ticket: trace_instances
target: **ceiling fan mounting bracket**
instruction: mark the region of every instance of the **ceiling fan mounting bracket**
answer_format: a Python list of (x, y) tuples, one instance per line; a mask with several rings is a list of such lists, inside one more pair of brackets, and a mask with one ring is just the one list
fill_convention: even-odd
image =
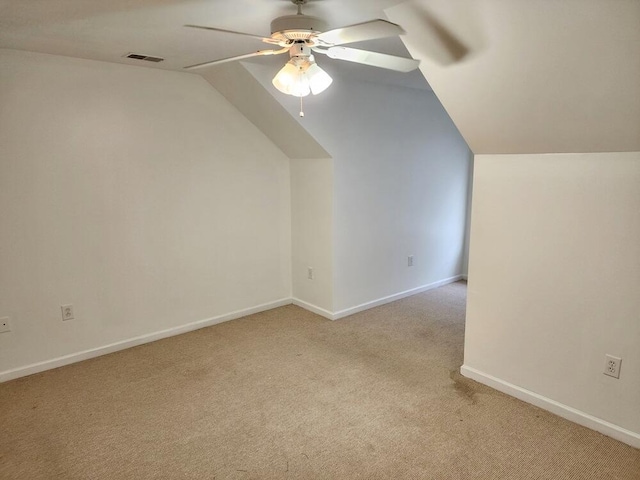
[(323, 20), (317, 17), (306, 15), (286, 15), (274, 19), (271, 23), (271, 38), (277, 41), (283, 46), (301, 40), (306, 42), (315, 44), (314, 37), (327, 30), (327, 23)]
[(306, 4), (309, 1), (307, 0), (291, 0), (292, 3), (297, 6), (297, 13), (298, 15), (302, 15), (302, 5)]

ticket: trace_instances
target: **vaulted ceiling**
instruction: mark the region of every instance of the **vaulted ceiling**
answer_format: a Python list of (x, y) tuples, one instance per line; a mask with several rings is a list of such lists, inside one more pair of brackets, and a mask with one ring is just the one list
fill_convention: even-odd
[[(388, 18), (408, 31), (401, 39), (391, 38), (356, 46), (421, 59), (420, 71), (404, 74), (323, 58), (319, 60), (328, 73), (417, 88), (432, 88), (474, 153), (524, 153), (640, 151), (640, 1), (636, 0), (309, 0), (303, 12), (324, 18), (332, 28), (378, 18)], [(131, 52), (166, 58), (162, 63), (143, 66), (180, 71), (183, 66), (255, 51), (264, 44), (243, 36), (184, 28), (185, 23), (205, 25), (268, 36), (271, 19), (296, 12), (290, 0), (92, 0), (0, 0), (0, 48), (10, 48), (136, 65), (140, 62), (124, 57)], [(255, 60), (273, 66), (274, 74), (282, 64), (282, 57), (266, 57)]]
[[(184, 66), (242, 54), (269, 47), (257, 40), (237, 35), (185, 28), (184, 24), (196, 24), (266, 36), (270, 35), (270, 21), (279, 16), (296, 14), (296, 7), (289, 0), (23, 0), (0, 0), (0, 48), (8, 48), (180, 71)], [(399, 0), (309, 0), (303, 8), (303, 13), (321, 17), (329, 23), (330, 29), (378, 18), (385, 18), (383, 9), (398, 4)], [(361, 76), (367, 80), (401, 84), (416, 88), (429, 88), (419, 70), (408, 74), (390, 72), (372, 67), (348, 64), (323, 57), (319, 62), (330, 65), (328, 69), (351, 76)], [(390, 38), (380, 41), (368, 42), (358, 47), (408, 57), (408, 52), (399, 38)], [(164, 58), (163, 62), (155, 64), (125, 58), (129, 52)], [(274, 74), (285, 62), (284, 57), (270, 57), (261, 60), (274, 66)]]

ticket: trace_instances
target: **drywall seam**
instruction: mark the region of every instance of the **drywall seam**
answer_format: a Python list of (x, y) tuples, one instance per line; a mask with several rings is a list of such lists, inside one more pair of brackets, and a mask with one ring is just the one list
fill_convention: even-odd
[(464, 364), (460, 369), (461, 374), (469, 378), (528, 403), (548, 411), (573, 422), (613, 438), (636, 448), (640, 448), (640, 434), (611, 423), (551, 399), (470, 367)]
[(198, 321), (121, 341), (111, 344), (75, 353), (17, 368), (0, 372), (0, 383), (78, 362), (159, 340), (229, 321), (282, 306), (292, 304), (291, 297), (278, 300)]
[(392, 302), (400, 299), (455, 282), (464, 278), (464, 275), (457, 275), (442, 280), (384, 297), (362, 304), (335, 312), (329, 311), (317, 306), (295, 298), (293, 300), (293, 304), (303, 308), (331, 320), (337, 320), (354, 314), (366, 310)]

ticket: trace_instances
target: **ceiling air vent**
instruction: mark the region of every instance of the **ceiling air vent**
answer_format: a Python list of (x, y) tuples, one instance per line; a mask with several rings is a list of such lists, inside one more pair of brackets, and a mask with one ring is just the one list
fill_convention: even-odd
[(133, 53), (126, 54), (126, 58), (129, 58), (138, 60), (142, 60), (156, 63), (161, 62), (164, 60), (163, 58), (145, 55)]

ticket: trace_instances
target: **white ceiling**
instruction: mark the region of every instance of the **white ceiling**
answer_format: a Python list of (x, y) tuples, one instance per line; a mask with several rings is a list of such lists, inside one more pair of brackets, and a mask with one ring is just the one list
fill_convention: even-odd
[[(185, 28), (183, 24), (198, 24), (266, 36), (270, 35), (270, 22), (274, 17), (296, 13), (296, 7), (288, 0), (11, 0), (0, 0), (0, 47), (179, 71), (186, 65), (252, 52), (266, 46), (257, 40), (236, 35)], [(333, 28), (385, 17), (383, 9), (398, 4), (403, 0), (311, 0), (303, 9), (304, 13), (321, 17)], [(318, 63), (335, 64), (326, 69), (337, 73), (373, 81), (398, 84), (415, 88), (429, 88), (420, 71), (404, 74), (323, 58)], [(406, 56), (410, 56), (398, 37), (357, 45), (361, 48)], [(165, 58), (163, 62), (156, 64), (124, 58), (129, 52)], [(274, 64), (274, 74), (284, 62), (280, 56), (262, 60)]]

